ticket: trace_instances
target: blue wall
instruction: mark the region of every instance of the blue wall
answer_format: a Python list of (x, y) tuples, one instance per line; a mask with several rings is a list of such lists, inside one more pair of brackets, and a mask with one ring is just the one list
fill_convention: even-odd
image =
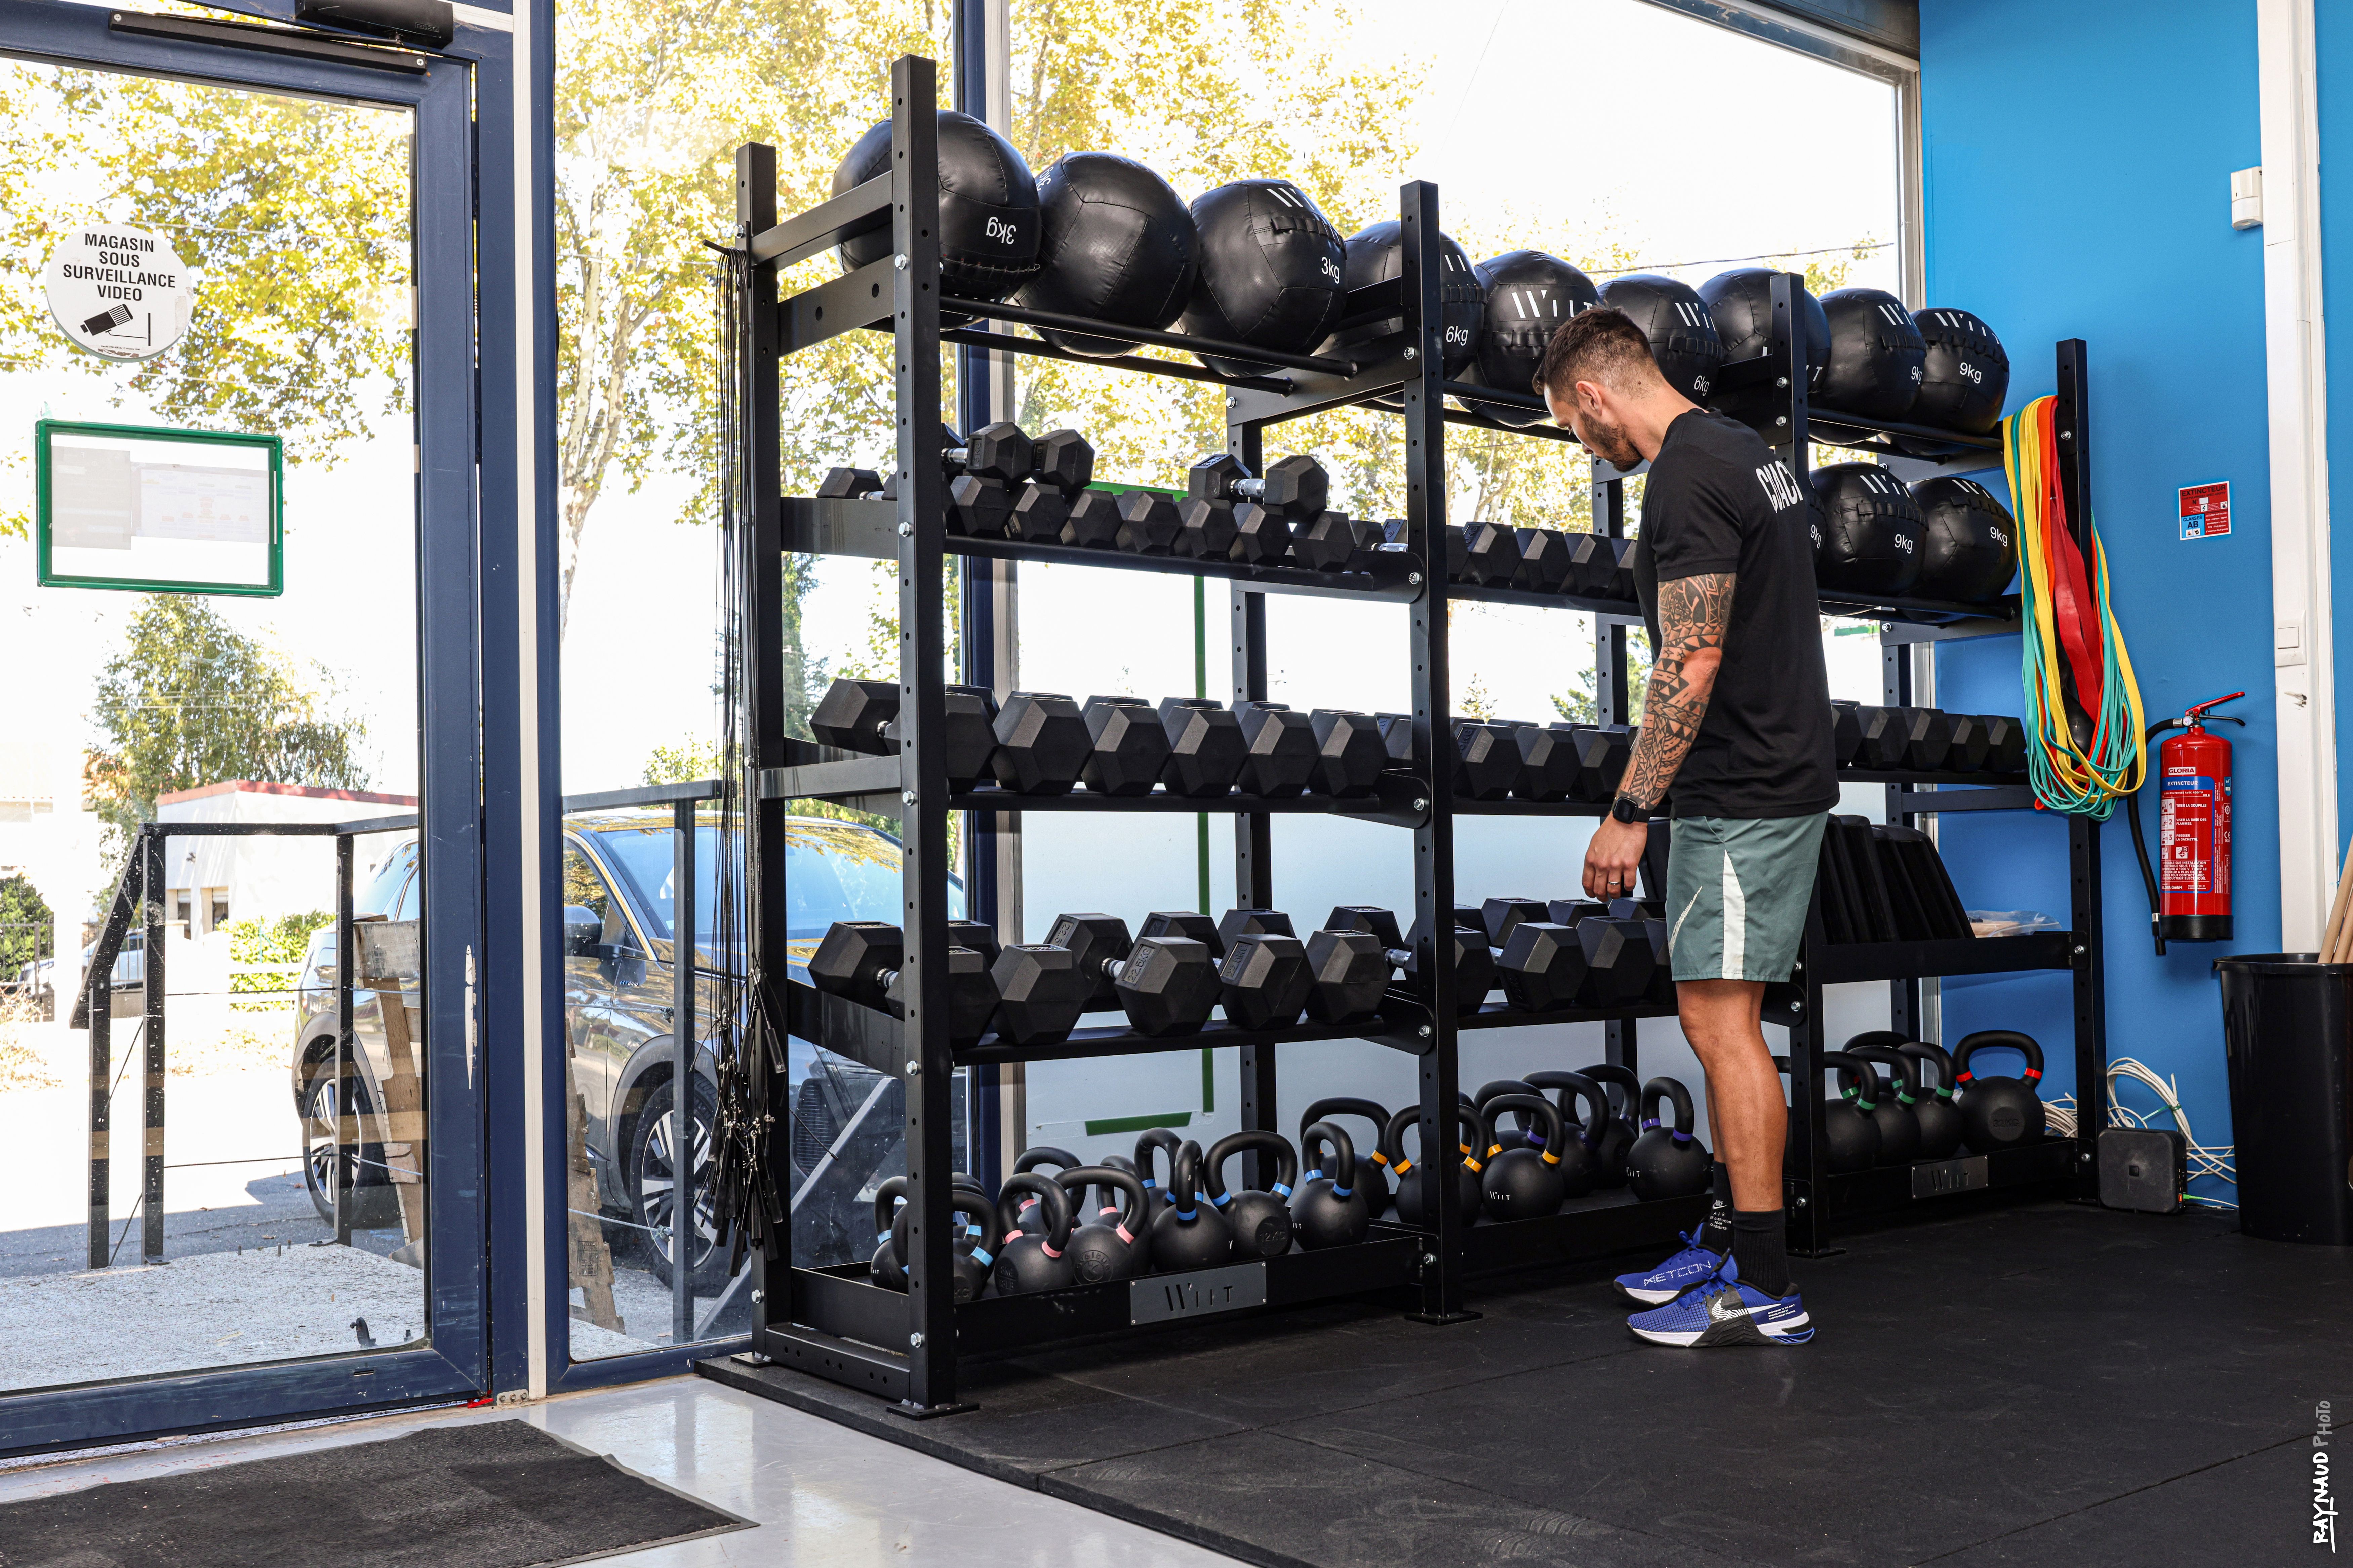
[[(2229, 227), (2228, 173), (2260, 163), (2254, 5), (2248, 0), (1921, 0), (1928, 304), (1971, 309), (1996, 325), (2013, 360), (2009, 413), (2053, 389), (2055, 340), (2088, 341), (2094, 516), (2112, 566), (2116, 604), (2151, 722), (2199, 700), (2245, 688), (2235, 763), (2237, 951), (2277, 950), (2278, 897), (2261, 232)], [(2218, 995), (2209, 965), (2223, 945), (2178, 945), (2160, 961), (2148, 942), (2147, 903), (2123, 820), (2103, 828), (2110, 1049), (2177, 1077), (2201, 1142), (2230, 1141)], [(1947, 820), (1943, 848), (1969, 908), (2040, 908), (2063, 919), (2068, 901), (2064, 828), (2057, 820), (2005, 816)], [(2052, 1052), (2048, 1094), (2073, 1089), (2071, 1003), (2063, 976), (1948, 982), (1946, 1039), (1989, 1026), (2023, 1027)], [(1961, 711), (2021, 711), (2018, 638), (1939, 646), (1938, 705)], [(2236, 531), (2226, 538), (2181, 542), (2176, 520), (2178, 487), (2229, 479)], [(2353, 48), (2353, 24), (2329, 28), (2339, 48)]]

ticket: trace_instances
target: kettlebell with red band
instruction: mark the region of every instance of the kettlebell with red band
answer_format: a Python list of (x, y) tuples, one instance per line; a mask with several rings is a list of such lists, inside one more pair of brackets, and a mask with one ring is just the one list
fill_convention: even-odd
[[(992, 1283), (1000, 1296), (1071, 1287), (1077, 1279), (1066, 1250), (1071, 1236), (1072, 1208), (1064, 1190), (1052, 1179), (1034, 1173), (1008, 1176), (1000, 1191), (997, 1212), (1006, 1236), (995, 1261)], [(1024, 1195), (1037, 1202), (1025, 1228), (1022, 1215)]]
[(1145, 1189), (1138, 1175), (1107, 1164), (1095, 1166), (1077, 1166), (1060, 1171), (1055, 1178), (1071, 1195), (1072, 1204), (1084, 1206), (1089, 1186), (1107, 1189), (1124, 1200), (1119, 1205), (1102, 1208), (1092, 1218), (1073, 1230), (1066, 1251), (1078, 1284), (1094, 1284), (1134, 1277), (1145, 1271), (1146, 1253), (1140, 1236), (1148, 1205)]
[[(2042, 1077), (2045, 1058), (2038, 1043), (2021, 1032), (1988, 1029), (1965, 1037), (1954, 1052), (1955, 1079), (1965, 1141), (1971, 1152), (1978, 1153), (2042, 1141), (2047, 1132), (2046, 1111), (2034, 1089)], [(2024, 1058), (2021, 1078), (1976, 1076), (1971, 1066), (1976, 1052), (1990, 1049), (2015, 1049)]]

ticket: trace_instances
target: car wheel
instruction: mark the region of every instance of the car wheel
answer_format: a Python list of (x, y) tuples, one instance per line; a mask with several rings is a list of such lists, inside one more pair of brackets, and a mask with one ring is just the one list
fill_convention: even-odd
[[(379, 1228), (400, 1224), (396, 1195), (385, 1173), (385, 1158), (380, 1142), (367, 1139), (340, 1151), (344, 1168), (338, 1178), (336, 1132), (339, 1113), (332, 1058), (311, 1065), (299, 1110), (303, 1144), (301, 1163), (305, 1189), (320, 1218), (332, 1225), (338, 1189), (349, 1192), (354, 1205), (353, 1223), (355, 1228)], [(351, 1077), (351, 1113), (365, 1126), (376, 1112), (364, 1079)]]
[[(649, 1091), (634, 1126), (628, 1170), (638, 1239), (650, 1256), (654, 1273), (667, 1285), (671, 1281), (674, 1241), (670, 1229), (679, 1156), (674, 1129), (672, 1084), (666, 1080)], [(711, 1189), (715, 1171), (712, 1140), (717, 1101), (712, 1087), (698, 1075), (693, 1081), (690, 1140), (694, 1209), (687, 1240), (691, 1290), (698, 1294), (714, 1294), (728, 1279), (726, 1251), (716, 1245), (715, 1208)]]

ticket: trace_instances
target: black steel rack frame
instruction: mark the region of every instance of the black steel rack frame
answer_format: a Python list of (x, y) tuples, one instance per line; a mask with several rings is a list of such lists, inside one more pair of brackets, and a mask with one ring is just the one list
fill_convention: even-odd
[[(1226, 385), (1229, 452), (1257, 472), (1267, 426), (1330, 408), (1387, 399), (1406, 426), (1406, 546), (1366, 573), (1328, 574), (951, 535), (936, 442), (943, 344), (1072, 359), (1043, 341), (941, 324), (934, 64), (910, 56), (893, 65), (892, 171), (797, 216), (778, 219), (773, 149), (739, 150), (736, 327), (743, 401), (731, 435), (749, 494), (737, 564), (744, 586), (748, 926), (758, 1020), (904, 1081), (909, 1290), (902, 1296), (865, 1283), (863, 1265), (808, 1268), (786, 1257), (763, 1260), (752, 1360), (792, 1366), (881, 1396), (913, 1417), (956, 1410), (958, 1356), (1131, 1331), (1217, 1312), (1393, 1289), (1433, 1323), (1465, 1320), (1464, 1279), (1493, 1269), (1664, 1244), (1699, 1217), (1702, 1197), (1643, 1204), (1613, 1193), (1538, 1219), (1466, 1226), (1449, 1210), (1430, 1231), (1381, 1224), (1364, 1246), (1052, 1292), (958, 1303), (952, 1299), (951, 1075), (959, 1067), (1237, 1046), (1243, 1127), (1278, 1128), (1277, 1059), (1288, 1043), (1357, 1037), (1413, 1055), (1419, 1066), (1421, 1147), (1440, 1150), (1460, 1089), (1457, 1043), (1464, 1029), (1602, 1022), (1609, 1061), (1636, 1066), (1638, 1019), (1668, 1012), (1650, 1005), (1534, 1014), (1491, 1003), (1458, 1018), (1451, 967), (1437, 959), (1454, 909), (1454, 819), (1460, 815), (1601, 816), (1607, 805), (1456, 802), (1452, 785), (1447, 604), (1451, 597), (1544, 605), (1594, 616), (1600, 722), (1620, 722), (1627, 710), (1626, 626), (1641, 618), (1630, 602), (1449, 584), (1445, 526), (1444, 426), (1513, 428), (1447, 402), (1450, 395), (1542, 409), (1535, 395), (1456, 385), (1441, 374), (1438, 190), (1423, 182), (1401, 189), (1402, 278), (1351, 295), (1347, 320), (1404, 319), (1405, 329), (1356, 363), (1118, 327), (1120, 338), (1272, 364), (1269, 374), (1238, 378), (1146, 355), (1081, 362)], [(1409, 605), (1414, 759), (1372, 800), (1026, 797), (990, 788), (952, 792), (938, 751), (944, 722), (944, 562), (950, 553), (1229, 579), (1235, 700), (1267, 697), (1266, 596), (1326, 595)], [(1146, 1038), (1122, 1026), (1080, 1028), (1061, 1046), (955, 1045), (946, 1032), (949, 813), (1207, 810), (1234, 817), (1237, 898), (1245, 907), (1275, 907), (1270, 837), (1275, 813), (1327, 812), (1397, 826), (1413, 835), (1418, 976), (1394, 984), (1377, 1025), (1252, 1031), (1220, 1023), (1176, 1038)], [(792, 979), (783, 918), (783, 812), (797, 798), (827, 798), (898, 816), (903, 828), (904, 1017), (849, 1005)], [(781, 561), (786, 551), (896, 560), (900, 583), (901, 749), (896, 756), (848, 756), (783, 734)], [(789, 499), (779, 494), (781, 362), (797, 349), (869, 328), (894, 336), (897, 486), (890, 500)], [(1790, 1017), (1793, 1053), (1810, 1059), (1822, 983), (1990, 968), (1926, 943), (1847, 951), (1825, 946), (1816, 923), (1806, 945), (1807, 980)], [(1879, 619), (1910, 637), (2016, 630), (2014, 601), (1993, 607), (1823, 595), (1827, 613)], [(1869, 1206), (1865, 1184), (1825, 1182), (1814, 1166), (1821, 1114), (1813, 1075), (1802, 1075), (1793, 1216)], [(1783, 455), (1804, 463), (1804, 347), (1785, 278), (1777, 288), (1774, 348), (1732, 375), (1778, 375), (1792, 399)], [(1841, 419), (1837, 438), (1981, 468), (1991, 440)], [(891, 255), (785, 299), (781, 269), (887, 225)], [(1033, 327), (1102, 330), (1102, 322), (956, 299), (953, 314)], [(1595, 465), (1595, 531), (1623, 537), (1625, 474)], [(1870, 774), (1891, 784), (1891, 814), (1964, 808), (1959, 798), (1911, 793), (1941, 776)], [(2029, 937), (1983, 946), (2011, 967), (2046, 966), (2053, 943)], [(2096, 929), (2096, 878), (2086, 884), (2079, 850), (2077, 930)], [(1962, 792), (2007, 801), (2014, 783), (1958, 774), (1992, 787)], [(777, 1072), (782, 1041), (754, 1042)], [(1568, 440), (1567, 431), (1535, 426), (1516, 434)]]

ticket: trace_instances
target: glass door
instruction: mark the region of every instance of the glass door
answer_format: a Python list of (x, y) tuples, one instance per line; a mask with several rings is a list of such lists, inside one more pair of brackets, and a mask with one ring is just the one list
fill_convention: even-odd
[(488, 1386), (475, 970), (481, 952), (471, 153), (467, 62), (278, 31), (265, 54), (244, 24), (0, 0), (0, 667), (13, 671), (0, 730), (0, 1453), (471, 1393)]

